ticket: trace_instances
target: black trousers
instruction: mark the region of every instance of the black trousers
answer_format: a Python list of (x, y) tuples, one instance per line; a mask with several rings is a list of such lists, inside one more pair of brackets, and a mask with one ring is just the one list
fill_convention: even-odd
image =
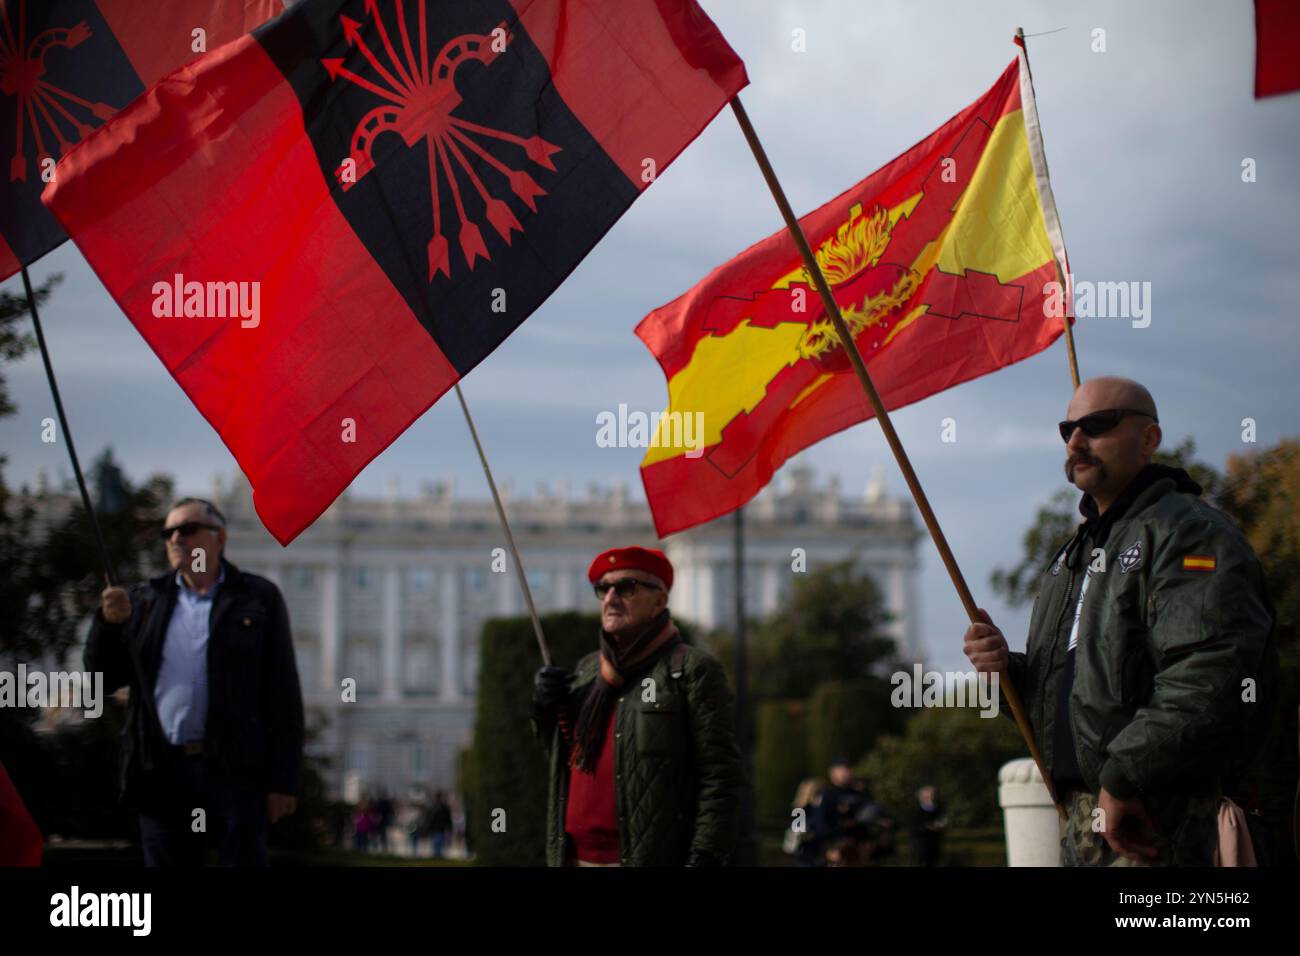
[(266, 791), (255, 783), (227, 780), (212, 772), (206, 755), (186, 755), (176, 747), (147, 777), (140, 806), (139, 824), (146, 867), (196, 867), (204, 865), (208, 849), (215, 848), (221, 866), (268, 866), (267, 842)]

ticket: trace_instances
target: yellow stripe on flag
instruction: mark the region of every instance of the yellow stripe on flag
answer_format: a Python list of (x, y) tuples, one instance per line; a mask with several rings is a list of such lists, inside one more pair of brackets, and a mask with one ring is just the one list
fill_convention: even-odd
[(1183, 558), (1183, 570), (1210, 571), (1216, 570), (1216, 560), (1214, 556), (1206, 555), (1188, 555)]

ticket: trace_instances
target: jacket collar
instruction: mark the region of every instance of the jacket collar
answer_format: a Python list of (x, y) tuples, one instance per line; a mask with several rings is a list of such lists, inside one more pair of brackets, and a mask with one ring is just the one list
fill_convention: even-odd
[[(242, 584), (243, 573), (223, 556), (220, 560), (220, 567), (219, 578), (222, 584), (221, 591), (233, 591), (238, 589)], [(169, 570), (150, 578), (150, 584), (153, 589), (166, 595), (179, 591), (176, 571)]]
[(1078, 508), (1086, 520), (1078, 528), (1067, 548), (1067, 565), (1072, 568), (1075, 545), (1090, 537), (1096, 548), (1104, 545), (1113, 526), (1129, 512), (1137, 512), (1153, 501), (1172, 491), (1200, 496), (1204, 489), (1183, 469), (1156, 463), (1148, 463), (1135, 477), (1104, 514), (1100, 514), (1097, 504), (1090, 494), (1083, 493)]
[(1098, 508), (1092, 496), (1086, 493), (1081, 498), (1078, 509), (1088, 522), (1097, 526), (1112, 524), (1140, 498), (1144, 499), (1142, 503), (1146, 504), (1148, 500), (1160, 497), (1169, 489), (1163, 489), (1160, 494), (1144, 495), (1146, 491), (1162, 479), (1169, 478), (1174, 482), (1174, 490), (1199, 496), (1204, 491), (1184, 469), (1150, 462), (1137, 474), (1104, 515), (1100, 515)]

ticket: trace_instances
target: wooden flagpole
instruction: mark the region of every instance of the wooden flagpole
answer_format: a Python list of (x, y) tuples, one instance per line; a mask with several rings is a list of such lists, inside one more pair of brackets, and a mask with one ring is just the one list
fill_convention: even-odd
[(518, 582), (523, 593), (545, 667), (552, 666), (552, 660), (519, 553), (501, 499), (472, 418), (459, 383), (456, 383), (455, 389), (490, 489), (498, 516), (511, 552)]
[[(973, 598), (880, 397), (872, 381), (831, 290), (741, 102), (737, 95), (730, 104), (742, 131), (802, 258), (805, 269), (815, 286), (847, 356), (874, 411), (882, 430), (969, 618), (972, 623), (984, 623)], [(1056, 794), (1033, 736), (1022, 704), (1008, 673), (1002, 673), (999, 683), (1022, 736), (1059, 813), (1064, 818), (1065, 811)]]

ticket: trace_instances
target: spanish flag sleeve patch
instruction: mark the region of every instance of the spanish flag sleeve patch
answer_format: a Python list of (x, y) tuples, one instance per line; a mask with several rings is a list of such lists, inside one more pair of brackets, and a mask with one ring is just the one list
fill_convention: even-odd
[(1216, 567), (1216, 561), (1215, 557), (1211, 555), (1190, 554), (1183, 557), (1182, 570), (1191, 571), (1214, 571)]

